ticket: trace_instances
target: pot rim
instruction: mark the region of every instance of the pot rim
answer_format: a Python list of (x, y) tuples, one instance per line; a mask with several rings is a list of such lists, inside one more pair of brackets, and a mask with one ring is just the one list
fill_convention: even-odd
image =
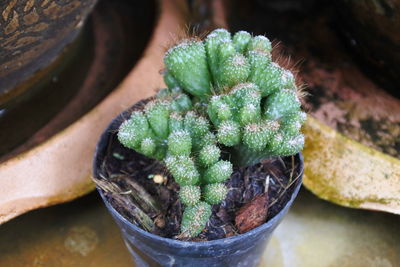
[[(131, 228), (148, 238), (151, 238), (161, 242), (167, 242), (172, 245), (185, 246), (189, 246), (204, 247), (221, 243), (231, 243), (250, 236), (256, 235), (265, 229), (275, 225), (277, 221), (282, 219), (282, 215), (284, 215), (290, 207), (298, 194), (302, 184), (302, 180), (304, 172), (304, 159), (302, 153), (300, 152), (294, 155), (294, 156), (299, 159), (300, 165), (300, 172), (298, 180), (292, 193), (290, 198), (283, 208), (272, 218), (268, 221), (257, 227), (245, 233), (229, 237), (214, 240), (197, 242), (193, 241), (183, 241), (170, 238), (162, 237), (146, 231), (131, 222), (121, 215), (108, 201), (100, 188), (96, 184), (96, 188), (100, 195), (106, 206), (114, 216), (117, 216), (119, 220), (123, 222)], [(96, 168), (99, 152), (99, 146), (102, 142), (111, 133), (111, 129), (116, 121), (124, 118), (124, 114), (130, 110), (129, 108), (114, 118), (102, 134), (97, 144), (93, 162), (93, 176), (96, 176)], [(143, 101), (143, 100), (135, 104), (135, 105)]]

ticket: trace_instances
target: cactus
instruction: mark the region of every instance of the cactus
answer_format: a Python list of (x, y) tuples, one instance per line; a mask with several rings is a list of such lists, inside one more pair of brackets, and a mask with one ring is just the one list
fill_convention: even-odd
[(118, 139), (123, 145), (147, 156), (162, 161), (180, 186), (179, 197), (181, 201), (186, 207), (183, 217), (181, 228), (183, 237), (192, 237), (197, 235), (202, 231), (211, 215), (211, 205), (221, 202), (225, 197), (227, 190), (223, 184), (218, 184), (217, 188), (207, 187), (210, 183), (220, 183), (229, 178), (233, 171), (231, 162), (221, 160), (221, 151), (217, 143), (217, 139), (213, 133), (208, 119), (188, 108), (192, 106), (190, 98), (186, 98), (184, 105), (179, 105), (182, 92), (178, 89), (165, 89), (159, 92), (156, 98), (150, 101), (144, 106), (143, 111), (134, 111), (130, 118), (121, 124), (118, 133)]
[[(249, 33), (241, 31), (232, 36), (227, 30), (219, 29), (210, 33), (204, 41), (191, 39), (185, 42), (196, 44), (170, 48), (174, 51), (179, 50), (179, 55), (189, 55), (180, 58), (179, 65), (173, 63), (178, 61), (174, 53), (167, 53), (165, 57), (165, 64), (168, 73), (172, 73), (177, 86), (195, 100), (203, 104), (197, 103), (193, 106), (207, 106), (206, 111), (198, 110), (202, 115), (208, 118), (217, 138), (218, 143), (224, 146), (231, 156), (231, 160), (235, 166), (241, 166), (252, 165), (267, 157), (292, 155), (300, 151), (304, 144), (304, 138), (300, 131), (301, 126), (305, 119), (305, 114), (301, 111), (298, 91), (293, 74), (272, 61), (271, 53), (272, 47), (271, 43), (265, 36), (258, 36), (252, 37)], [(205, 76), (210, 82), (211, 93), (207, 93), (200, 98), (196, 98), (201, 92), (194, 92), (195, 88), (187, 89), (187, 70), (199, 66), (200, 60), (195, 65), (191, 65), (192, 60), (187, 60), (193, 53), (193, 46), (199, 51), (205, 50), (206, 62), (201, 61), (202, 69), (209, 69), (209, 73)], [(183, 75), (179, 69), (185, 69), (185, 80), (180, 80)]]
[(205, 228), (206, 224), (210, 217), (212, 212), (210, 204), (205, 202), (201, 201), (191, 206), (188, 206), (184, 211), (182, 218), (181, 231), (183, 237), (192, 237), (196, 236)]
[(220, 203), (224, 200), (228, 191), (224, 183), (232, 174), (234, 166), (238, 167), (255, 164), (268, 157), (294, 155), (302, 149), (304, 142), (300, 129), (306, 118), (305, 113), (301, 111), (298, 91), (293, 74), (272, 61), (271, 52), (271, 42), (264, 36), (253, 36), (241, 30), (232, 37), (229, 32), (223, 29), (217, 29), (209, 34), (204, 40), (192, 39), (185, 40), (168, 50), (164, 59), (166, 69), (163, 74), (165, 83), (168, 88), (162, 90), (140, 111), (133, 112), (130, 118), (121, 124), (118, 134), (119, 140), (123, 145), (147, 156), (162, 161), (180, 187), (179, 198), (186, 207), (182, 218), (181, 231), (183, 237), (194, 237), (203, 230), (211, 214), (211, 205)]

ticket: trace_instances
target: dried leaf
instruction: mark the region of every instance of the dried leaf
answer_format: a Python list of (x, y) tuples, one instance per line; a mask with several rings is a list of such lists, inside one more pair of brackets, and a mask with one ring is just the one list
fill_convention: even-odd
[(264, 193), (257, 196), (250, 202), (245, 205), (237, 212), (235, 220), (236, 227), (237, 227), (240, 233), (244, 233), (249, 231), (259, 226), (265, 222), (267, 217), (268, 209), (268, 193)]

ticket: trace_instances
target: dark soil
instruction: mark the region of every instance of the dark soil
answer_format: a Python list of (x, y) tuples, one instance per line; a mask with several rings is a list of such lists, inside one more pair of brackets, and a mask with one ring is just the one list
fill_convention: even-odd
[[(103, 191), (107, 199), (118, 212), (130, 221), (151, 232), (160, 236), (171, 238), (176, 237), (179, 233), (183, 207), (178, 198), (177, 192), (179, 188), (163, 165), (159, 162), (144, 156), (122, 146), (117, 139), (113, 129), (106, 140), (101, 140), (107, 143), (100, 147), (97, 155), (99, 168), (95, 172), (97, 184)], [(239, 234), (239, 230), (235, 225), (235, 219), (239, 211), (245, 204), (251, 202), (255, 197), (267, 192), (267, 216), (267, 221), (275, 216), (287, 203), (302, 171), (298, 161), (295, 156), (282, 158), (272, 158), (250, 167), (235, 169), (230, 179), (225, 182), (229, 190), (226, 200), (219, 204), (213, 206), (213, 214), (204, 231), (192, 241), (203, 241), (219, 239)], [(132, 189), (132, 183), (138, 184), (146, 190), (159, 206), (158, 210), (149, 209), (134, 196)], [(166, 178), (163, 184), (155, 183), (152, 177), (158, 174)], [(150, 224), (142, 221), (143, 216), (137, 213), (138, 209), (143, 210), (150, 219)], [(111, 128), (116, 130), (121, 122), (115, 121)], [(261, 222), (266, 222), (264, 217)], [(121, 116), (120, 121), (124, 120)]]

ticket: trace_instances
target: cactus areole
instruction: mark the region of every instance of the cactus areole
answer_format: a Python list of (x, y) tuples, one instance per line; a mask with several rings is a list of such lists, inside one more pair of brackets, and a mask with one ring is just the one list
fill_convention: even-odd
[(154, 99), (147, 103), (141, 111), (135, 111), (119, 128), (118, 139), (124, 146), (144, 155), (162, 161), (180, 187), (179, 198), (185, 206), (181, 226), (181, 237), (195, 237), (203, 230), (211, 215), (211, 206), (224, 200), (228, 190), (223, 182), (231, 176), (234, 167), (253, 165), (268, 157), (295, 155), (304, 147), (304, 135), (299, 131), (307, 116), (302, 111), (294, 76), (291, 72), (271, 60), (271, 42), (264, 36), (252, 36), (243, 30), (233, 35), (224, 29), (216, 29), (203, 40), (193, 38), (181, 41), (166, 52), (164, 60), (165, 65), (164, 80), (168, 88), (160, 90)]

